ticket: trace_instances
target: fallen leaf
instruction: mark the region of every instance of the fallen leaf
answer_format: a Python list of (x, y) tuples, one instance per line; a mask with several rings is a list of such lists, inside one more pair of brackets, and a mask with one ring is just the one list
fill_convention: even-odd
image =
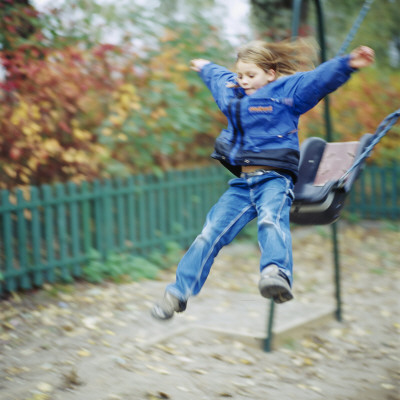
[(64, 381), (64, 387), (67, 388), (72, 388), (75, 386), (81, 385), (83, 383), (79, 377), (77, 372), (76, 369), (72, 369), (72, 370), (63, 375)]
[(29, 368), (25, 367), (11, 367), (7, 369), (6, 370), (5, 372), (10, 375), (19, 375), (25, 372), (29, 372)]
[(52, 391), (53, 389), (52, 385), (49, 384), (45, 382), (42, 382), (37, 385), (37, 389), (41, 391), (41, 392), (45, 392), (47, 393)]
[(164, 369), (155, 367), (151, 365), (146, 365), (147, 368), (163, 375), (170, 375), (170, 372)]
[(81, 357), (89, 357), (91, 355), (90, 351), (89, 351), (85, 349), (82, 349), (78, 351), (77, 354)]
[(200, 375), (204, 375), (208, 374), (208, 372), (204, 370), (200, 369), (195, 369), (197, 370), (193, 370), (193, 372)]
[(389, 390), (393, 390), (396, 389), (396, 386), (392, 385), (393, 384), (382, 383), (381, 386), (385, 389)]

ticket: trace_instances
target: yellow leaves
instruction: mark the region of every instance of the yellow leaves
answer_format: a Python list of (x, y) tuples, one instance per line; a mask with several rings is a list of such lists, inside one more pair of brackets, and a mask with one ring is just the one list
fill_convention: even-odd
[(11, 178), (14, 179), (17, 177), (17, 172), (14, 167), (7, 165), (3, 165), (2, 168), (5, 173)]
[(175, 66), (175, 70), (179, 72), (185, 72), (190, 70), (189, 66), (185, 64), (176, 64)]
[(30, 104), (28, 101), (20, 100), (18, 104), (12, 113), (10, 120), (11, 124), (15, 126), (19, 126), (23, 123), (27, 123), (30, 125), (30, 129), (34, 131), (40, 131), (40, 126), (36, 123), (32, 122), (31, 120), (39, 121), (41, 118), (40, 107), (35, 104)]
[(21, 181), (25, 184), (29, 184), (30, 180), (29, 175), (25, 173), (24, 174), (23, 172), (19, 174), (19, 177)]
[(131, 102), (131, 98), (127, 93), (123, 93), (120, 97), (119, 100), (120, 106), (127, 109), (128, 108), (129, 108)]
[(114, 115), (110, 116), (109, 120), (113, 125), (117, 126), (117, 127), (122, 125), (125, 119), (125, 118), (121, 117), (123, 116), (118, 115)]
[(34, 103), (31, 107), (31, 115), (34, 120), (40, 120), (41, 118), (40, 108), (36, 105)]
[(32, 170), (36, 170), (37, 167), (39, 163), (39, 159), (32, 157), (30, 157), (27, 162), (27, 166)]
[(91, 132), (77, 128), (74, 128), (72, 134), (73, 132), (73, 135), (76, 139), (84, 141), (90, 140), (92, 136)]
[(41, 129), (40, 125), (34, 122), (28, 122), (22, 129), (23, 133), (27, 136), (31, 136), (41, 132)]
[(152, 113), (152, 117), (156, 118), (158, 119), (162, 117), (166, 117), (167, 115), (167, 113), (164, 108), (159, 108)]
[(42, 142), (43, 149), (49, 153), (50, 154), (56, 154), (62, 151), (62, 147), (59, 142), (55, 139), (47, 139)]
[(79, 96), (79, 93), (80, 89), (77, 84), (71, 82), (65, 81), (61, 84), (60, 85), (60, 89), (62, 92), (67, 98), (74, 99)]
[(49, 114), (50, 114), (51, 118), (56, 121), (59, 120), (61, 115), (60, 115), (59, 111), (58, 111), (54, 109), (52, 109)]
[(101, 132), (103, 136), (111, 136), (113, 133), (112, 129), (108, 128), (103, 128)]
[[(136, 93), (136, 88), (132, 84), (126, 83), (118, 88), (113, 94), (115, 101), (111, 108), (111, 112), (108, 121), (115, 127), (121, 127), (129, 116), (132, 111), (136, 111), (140, 109), (139, 99)], [(101, 131), (104, 136), (112, 136), (113, 132), (110, 128), (106, 128)], [(123, 134), (119, 134), (116, 138), (121, 141), (126, 141), (127, 137)]]
[(118, 133), (120, 134), (116, 134), (118, 135), (116, 136), (118, 140), (122, 142), (126, 142), (128, 141), (128, 137), (124, 134), (122, 133)]
[(160, 41), (163, 43), (170, 41), (176, 40), (178, 36), (178, 33), (170, 29), (166, 29), (163, 37), (161, 37)]
[(12, 124), (17, 126), (22, 122), (27, 119), (27, 118), (29, 114), (29, 104), (26, 102), (22, 100), (21, 99), (17, 106), (14, 110), (11, 117), (10, 121)]
[(109, 156), (110, 158), (110, 149), (107, 148), (99, 144), (96, 143), (91, 146), (91, 151), (97, 154), (100, 158), (101, 159), (107, 159)]
[(39, 107), (42, 109), (46, 110), (50, 110), (52, 106), (52, 103), (46, 100), (39, 102)]
[(127, 83), (123, 84), (122, 84), (119, 91), (127, 93), (131, 95), (135, 95), (136, 93), (136, 89), (132, 84)]
[(62, 152), (62, 159), (68, 163), (85, 163), (87, 160), (87, 156), (85, 152), (86, 151), (76, 149), (74, 148), (70, 148)]

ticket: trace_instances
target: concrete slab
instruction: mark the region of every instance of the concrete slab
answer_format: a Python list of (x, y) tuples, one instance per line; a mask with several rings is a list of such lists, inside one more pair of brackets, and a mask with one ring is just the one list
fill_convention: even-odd
[[(192, 331), (207, 330), (209, 335), (217, 337), (221, 340), (239, 341), (249, 345), (263, 349), (268, 330), (270, 307), (270, 301), (263, 298), (256, 294), (236, 292), (217, 289), (204, 289), (200, 295), (191, 299), (185, 313), (177, 314), (172, 321), (160, 322), (162, 326), (160, 333), (144, 343), (145, 347), (168, 341), (170, 337), (175, 336), (190, 337)], [(331, 297), (311, 304), (302, 303), (296, 299), (284, 304), (274, 306), (274, 313), (273, 336), (271, 346), (275, 348), (300, 337), (307, 329), (324, 324), (334, 319), (335, 305)]]

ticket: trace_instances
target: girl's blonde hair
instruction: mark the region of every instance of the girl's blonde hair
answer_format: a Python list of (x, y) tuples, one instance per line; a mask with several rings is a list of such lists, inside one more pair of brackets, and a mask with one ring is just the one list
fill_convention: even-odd
[(272, 69), (276, 72), (276, 78), (285, 75), (290, 75), (296, 72), (308, 70), (314, 67), (313, 61), (316, 59), (317, 45), (315, 41), (311, 39), (297, 39), (293, 41), (284, 41), (272, 43), (261, 41), (253, 41), (243, 46), (238, 50), (237, 57), (237, 61), (241, 60), (246, 63), (251, 63), (255, 64), (266, 72)]

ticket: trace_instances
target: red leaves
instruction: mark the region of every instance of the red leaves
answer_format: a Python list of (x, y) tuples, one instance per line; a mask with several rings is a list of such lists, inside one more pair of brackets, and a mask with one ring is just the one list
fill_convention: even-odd
[[(29, 183), (40, 184), (74, 178), (81, 179), (96, 178), (102, 169), (96, 135), (91, 134), (105, 117), (107, 105), (112, 99), (111, 93), (118, 82), (109, 78), (110, 71), (118, 68), (112, 68), (105, 59), (98, 63), (99, 54), (113, 50), (113, 46), (102, 46), (101, 50), (85, 51), (75, 47), (66, 47), (61, 50), (50, 50), (42, 51), (34, 46), (24, 44), (14, 51), (0, 52), (0, 56), (7, 71), (7, 78), (0, 86), (10, 94), (0, 99), (0, 120), (3, 138), (7, 138), (8, 151), (0, 153), (0, 166), (8, 165), (7, 171), (3, 170), (0, 182), (0, 187), (12, 187)], [(23, 174), (14, 172), (23, 170)]]
[(16, 147), (12, 147), (9, 152), (10, 158), (13, 160), (19, 160), (22, 155), (22, 152), (20, 148)]

